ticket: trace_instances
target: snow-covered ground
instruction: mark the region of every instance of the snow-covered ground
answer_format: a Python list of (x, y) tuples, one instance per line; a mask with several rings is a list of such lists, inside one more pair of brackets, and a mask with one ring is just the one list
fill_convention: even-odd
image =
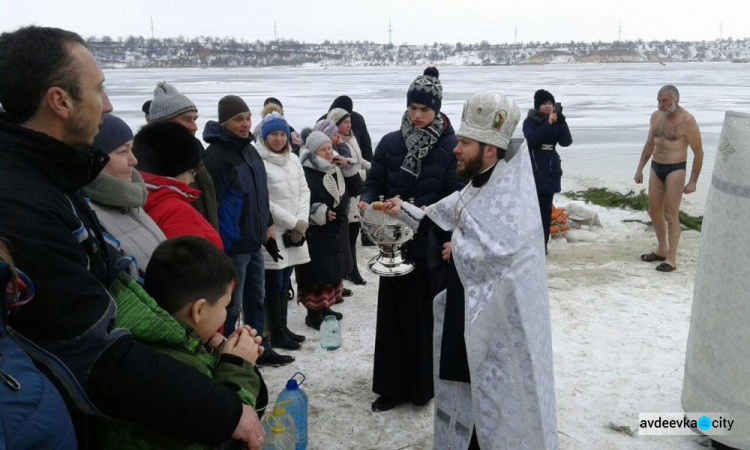
[[(698, 436), (629, 436), (607, 429), (608, 422), (637, 429), (639, 412), (679, 412), (685, 352), (699, 239), (697, 231), (683, 232), (676, 272), (665, 274), (654, 270), (655, 265), (641, 262), (638, 255), (652, 250), (655, 243), (653, 232), (640, 223), (624, 223), (623, 219), (649, 220), (646, 213), (586, 206), (598, 213), (603, 226), (592, 230), (594, 241), (569, 243), (564, 238), (551, 241), (548, 261), (559, 435), (561, 449), (701, 449)], [(273, 398), (283, 387), (285, 380), (299, 370), (308, 377), (304, 385), (310, 401), (309, 444), (310, 449), (424, 449), (432, 447), (433, 403), (421, 408), (405, 404), (389, 412), (373, 413), (369, 406), (376, 396), (371, 389), (378, 278), (363, 269), (367, 286), (351, 286), (354, 296), (334, 308), (344, 314), (342, 325), (342, 347), (333, 353), (319, 349), (319, 333), (304, 325), (304, 307), (289, 305), (289, 327), (306, 335), (308, 340), (300, 351), (291, 352), (297, 359), (292, 365), (280, 368), (264, 368), (263, 372)], [(360, 269), (377, 252), (372, 246), (358, 249)], [(559, 195), (555, 204), (564, 205), (570, 201)]]
[[(560, 445), (564, 449), (700, 449), (697, 436), (631, 437), (606, 428), (608, 422), (637, 428), (638, 412), (679, 412), (684, 360), (699, 240), (697, 232), (684, 232), (675, 273), (663, 274), (639, 260), (639, 255), (655, 249), (655, 237), (644, 225), (624, 219), (648, 220), (646, 213), (589, 206), (598, 213), (603, 227), (582, 234), (587, 241), (568, 244), (564, 238), (551, 242), (548, 262)], [(575, 144), (560, 151), (563, 162), (563, 192), (601, 186), (622, 192), (644, 188), (631, 181), (648, 131), (648, 119), (656, 107), (655, 95), (660, 86), (670, 82), (680, 87), (683, 106), (693, 113), (701, 128), (705, 158), (697, 192), (683, 198), (682, 210), (702, 216), (725, 110), (747, 110), (750, 73), (738, 64), (697, 64), (607, 64), (518, 67), (440, 67), (445, 96), (441, 107), (458, 129), (462, 102), (472, 93), (484, 88), (506, 93), (516, 100), (525, 114), (537, 88), (548, 88), (564, 106)], [(378, 278), (363, 269), (376, 250), (369, 246), (359, 250), (359, 264), (368, 286), (353, 286), (355, 295), (334, 309), (343, 313), (343, 348), (329, 354), (318, 348), (319, 333), (304, 326), (304, 308), (290, 304), (289, 327), (310, 337), (291, 366), (263, 370), (273, 398), (298, 369), (308, 377), (304, 386), (310, 398), (310, 449), (423, 449), (432, 447), (432, 404), (419, 408), (407, 405), (385, 413), (372, 413), (369, 406), (376, 396), (371, 389)], [(143, 122), (140, 105), (151, 96), (155, 82), (166, 79), (195, 102), (201, 113), (199, 128), (215, 117), (217, 100), (228, 93), (240, 95), (249, 103), (257, 122), (264, 97), (276, 96), (284, 102), (287, 119), (298, 129), (312, 125), (337, 95), (348, 94), (365, 118), (375, 145), (385, 133), (396, 130), (404, 110), (407, 86), (423, 67), (360, 68), (184, 69), (106, 70), (107, 88), (116, 112), (136, 130)], [(570, 201), (558, 195), (556, 205), (563, 206)]]

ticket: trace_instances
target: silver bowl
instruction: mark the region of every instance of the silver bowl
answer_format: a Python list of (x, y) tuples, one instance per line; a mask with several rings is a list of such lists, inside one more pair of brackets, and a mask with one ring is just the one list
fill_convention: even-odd
[(414, 264), (405, 258), (401, 249), (402, 245), (412, 239), (414, 231), (403, 223), (381, 211), (373, 209), (371, 205), (359, 211), (360, 226), (364, 234), (379, 247), (379, 254), (371, 259), (366, 266), (373, 273), (380, 276), (389, 277), (401, 276), (412, 272), (415, 268)]

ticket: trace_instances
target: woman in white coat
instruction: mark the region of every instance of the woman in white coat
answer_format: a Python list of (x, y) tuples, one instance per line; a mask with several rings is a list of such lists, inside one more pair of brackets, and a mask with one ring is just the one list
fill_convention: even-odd
[(286, 294), (291, 284), (290, 279), (294, 266), (310, 262), (305, 236), (308, 226), (310, 203), (310, 193), (302, 166), (297, 155), (291, 152), (290, 135), (289, 127), (284, 117), (276, 113), (271, 113), (262, 120), (261, 127), (261, 139), (258, 146), (259, 153), (263, 159), (267, 174), (268, 188), (274, 235), (279, 248), (280, 256), (276, 262), (264, 249), (265, 265), (265, 302), (270, 322), (269, 330), (272, 347), (295, 350), (300, 348), (300, 344), (285, 333), (287, 326), (287, 303)]

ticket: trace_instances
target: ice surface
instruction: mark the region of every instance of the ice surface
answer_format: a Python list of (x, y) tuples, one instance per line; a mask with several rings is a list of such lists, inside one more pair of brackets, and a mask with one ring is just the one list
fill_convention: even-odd
[[(702, 214), (724, 113), (728, 109), (750, 111), (750, 72), (744, 64), (718, 63), (676, 63), (665, 65), (645, 63), (535, 66), (441, 67), (440, 72), (444, 89), (443, 110), (458, 129), (462, 102), (473, 92), (486, 89), (504, 93), (518, 102), (524, 116), (533, 105), (533, 93), (540, 88), (549, 89), (562, 104), (572, 132), (574, 145), (560, 151), (563, 161), (563, 190), (592, 186), (604, 186), (621, 190), (640, 189), (632, 180), (647, 133), (650, 114), (656, 109), (656, 93), (663, 84), (674, 84), (680, 89), (682, 105), (695, 116), (701, 129), (705, 154), (704, 165), (697, 192), (684, 198), (682, 208), (692, 214)], [(153, 89), (158, 81), (167, 80), (194, 101), (199, 109), (199, 138), (206, 120), (217, 118), (217, 102), (224, 94), (241, 95), (252, 109), (254, 122), (260, 121), (263, 99), (273, 96), (282, 100), (289, 123), (299, 131), (314, 124), (338, 95), (348, 95), (354, 100), (354, 109), (365, 117), (374, 145), (385, 133), (397, 130), (406, 105), (406, 91), (413, 78), (422, 73), (423, 67), (360, 67), (356, 68), (176, 69), (128, 69), (106, 70), (106, 86), (115, 110), (136, 131), (144, 122), (140, 105), (153, 96)], [(519, 124), (517, 135), (522, 135)]]

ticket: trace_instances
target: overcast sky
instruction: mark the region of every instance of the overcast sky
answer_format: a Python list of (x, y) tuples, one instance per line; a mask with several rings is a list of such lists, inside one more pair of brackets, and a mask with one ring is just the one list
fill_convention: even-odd
[(738, 38), (750, 37), (750, 0), (508, 0), (357, 0), (345, 1), (323, 0), (204, 0), (0, 0), (0, 30), (9, 31), (28, 24), (59, 27), (75, 31), (84, 36), (151, 36), (151, 17), (156, 37), (232, 36), (252, 41), (274, 39), (274, 21), (278, 37), (314, 43), (330, 40), (388, 42), (388, 27), (391, 20), (393, 43), (477, 43), (484, 40), (494, 43), (513, 43), (516, 24), (518, 41), (616, 41), (621, 23), (621, 40), (712, 40), (720, 36)]

